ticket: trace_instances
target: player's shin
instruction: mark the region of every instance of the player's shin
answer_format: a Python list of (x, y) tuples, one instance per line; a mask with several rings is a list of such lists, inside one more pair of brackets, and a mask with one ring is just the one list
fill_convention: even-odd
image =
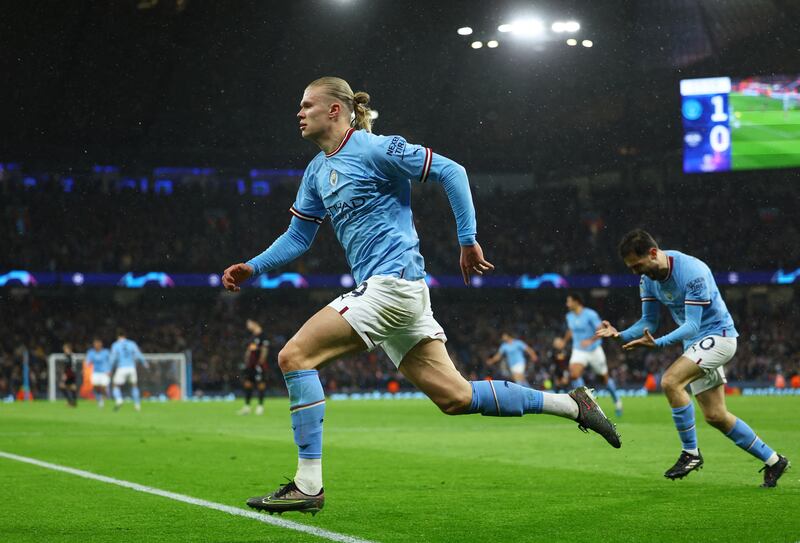
[(744, 450), (768, 465), (772, 465), (778, 461), (778, 455), (763, 441), (754, 432), (745, 422), (737, 418), (734, 427), (725, 435)]
[(619, 400), (619, 398), (615, 382), (613, 378), (609, 377), (607, 383), (606, 387), (613, 400), (616, 404)]
[(322, 488), (321, 459), (322, 455), (322, 433), (325, 408), (325, 398), (323, 389), (316, 370), (300, 370), (286, 373), (284, 376), (289, 393), (291, 417), (295, 443), (298, 448), (298, 468), (295, 480), (297, 487), (305, 494), (314, 496), (319, 493)]
[(695, 455), (698, 455), (698, 449), (696, 432), (694, 404), (690, 401), (690, 403), (681, 407), (672, 408), (672, 417), (682, 443), (683, 450)]
[(465, 414), (480, 413), (485, 416), (521, 416), (525, 414), (535, 414), (544, 413), (562, 416), (573, 419), (577, 416), (577, 405), (567, 394), (547, 394), (537, 390), (525, 387), (506, 381), (471, 381), (472, 393), (472, 402)]

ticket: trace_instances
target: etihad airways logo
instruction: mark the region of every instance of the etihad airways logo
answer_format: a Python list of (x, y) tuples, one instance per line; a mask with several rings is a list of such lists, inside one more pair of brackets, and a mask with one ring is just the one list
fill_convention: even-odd
[(327, 209), (333, 220), (337, 219), (340, 214), (352, 212), (364, 206), (367, 202), (367, 198), (360, 196), (359, 197), (355, 197), (347, 201), (337, 202), (327, 208)]

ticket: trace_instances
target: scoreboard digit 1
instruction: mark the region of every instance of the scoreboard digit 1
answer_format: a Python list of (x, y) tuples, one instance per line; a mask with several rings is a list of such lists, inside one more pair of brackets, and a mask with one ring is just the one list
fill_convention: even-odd
[(684, 132), (684, 173), (719, 172), (731, 170), (731, 135), (729, 123), (729, 111), (728, 102), (731, 89), (731, 80), (727, 77), (682, 80), (680, 84), (682, 101), (682, 113)]

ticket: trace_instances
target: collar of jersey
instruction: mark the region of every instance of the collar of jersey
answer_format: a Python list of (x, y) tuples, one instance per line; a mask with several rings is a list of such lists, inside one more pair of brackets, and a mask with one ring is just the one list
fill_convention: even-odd
[(674, 257), (672, 256), (668, 256), (668, 274), (666, 278), (659, 282), (664, 283), (670, 279), (673, 271), (674, 261)]
[(326, 158), (330, 158), (335, 155), (343, 148), (350, 138), (355, 129), (353, 127), (349, 128), (338, 147), (333, 151), (329, 154), (324, 155)]

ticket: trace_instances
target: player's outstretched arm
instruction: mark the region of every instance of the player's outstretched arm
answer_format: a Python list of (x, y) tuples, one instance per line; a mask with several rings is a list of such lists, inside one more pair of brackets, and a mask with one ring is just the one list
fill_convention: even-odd
[(295, 216), (291, 221), (287, 231), (275, 240), (271, 246), (259, 255), (244, 263), (240, 263), (230, 266), (223, 272), (222, 281), (223, 287), (227, 290), (235, 292), (240, 291), (240, 285), (248, 279), (291, 262), (309, 249), (320, 225), (315, 221), (301, 219)]

